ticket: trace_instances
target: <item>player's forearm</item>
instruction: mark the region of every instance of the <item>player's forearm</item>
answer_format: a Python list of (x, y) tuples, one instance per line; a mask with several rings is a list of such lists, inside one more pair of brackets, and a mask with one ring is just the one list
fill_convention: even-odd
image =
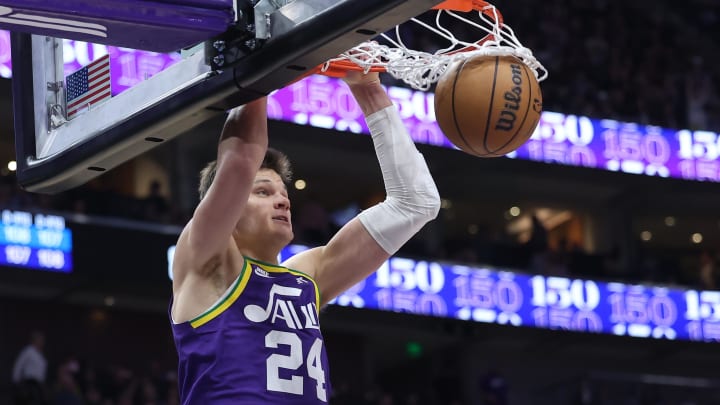
[(378, 80), (377, 81), (365, 82), (348, 85), (355, 99), (366, 117), (372, 115), (372, 114), (392, 105), (392, 102)]
[(387, 253), (393, 254), (428, 222), (437, 216), (440, 206), (440, 197), (424, 158), (417, 150), (394, 107), (387, 107), (370, 115), (367, 119), (371, 132), (386, 189), (387, 198), (384, 202), (361, 213), (359, 219), (377, 242)]
[(247, 145), (257, 145), (263, 150), (267, 149), (268, 144), (267, 129), (267, 105), (266, 98), (262, 97), (245, 105), (232, 109), (227, 118), (221, 135), (219, 149), (219, 157), (225, 149), (231, 149), (240, 148)]

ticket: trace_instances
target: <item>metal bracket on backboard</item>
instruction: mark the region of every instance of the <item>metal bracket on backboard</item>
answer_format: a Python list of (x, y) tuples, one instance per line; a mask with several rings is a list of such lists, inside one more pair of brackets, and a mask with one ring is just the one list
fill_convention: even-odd
[(221, 70), (226, 69), (256, 49), (260, 43), (256, 37), (255, 13), (253, 11), (255, 0), (236, 0), (235, 5), (236, 19), (235, 24), (222, 34), (205, 42), (206, 62), (213, 70)]
[(269, 39), (271, 36), (272, 20), (272, 16), (275, 11), (285, 6), (295, 0), (259, 0), (254, 8), (254, 12), (256, 25), (256, 38), (261, 39)]
[[(241, 17), (234, 28), (207, 42), (207, 63), (215, 70), (228, 69), (242, 63), (244, 59), (250, 56), (267, 43), (290, 35), (302, 26), (310, 26), (318, 16), (328, 10), (338, 6), (341, 1), (333, 0), (238, 0), (238, 15)], [(241, 6), (240, 1), (245, 1), (244, 7)], [(340, 52), (347, 50), (343, 48)]]
[(54, 93), (56, 101), (57, 102), (48, 104), (48, 127), (50, 131), (58, 128), (67, 122), (67, 119), (65, 113), (65, 91), (64, 81), (57, 81), (55, 82), (48, 82), (47, 87), (48, 91)]

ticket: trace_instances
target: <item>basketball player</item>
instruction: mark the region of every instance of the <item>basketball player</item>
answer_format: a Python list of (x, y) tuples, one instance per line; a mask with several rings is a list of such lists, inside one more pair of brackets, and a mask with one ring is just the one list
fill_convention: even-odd
[(290, 178), (288, 161), (283, 154), (268, 148), (266, 100), (261, 99), (231, 111), (222, 132), (216, 162), (211, 163), (201, 174), (200, 203), (178, 240), (173, 265), (173, 300), (170, 311), (173, 332), (179, 359), (178, 383), (182, 404), (244, 405), (249, 404), (326, 404), (330, 397), (328, 363), (317, 316), (323, 305), (372, 273), (438, 213), (440, 204), (438, 192), (423, 157), (416, 149), (375, 73), (365, 75), (355, 72), (345, 79), (364, 114), (372, 135), (387, 193), (385, 201), (364, 211), (344, 226), (326, 245), (300, 253), (281, 265), (277, 261), (278, 254), (293, 238), (290, 207), (286, 185)]

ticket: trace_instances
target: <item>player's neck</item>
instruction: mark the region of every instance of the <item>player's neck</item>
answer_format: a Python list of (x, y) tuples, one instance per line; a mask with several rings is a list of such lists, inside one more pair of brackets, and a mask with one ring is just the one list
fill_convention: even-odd
[(285, 247), (287, 243), (279, 239), (260, 234), (246, 234), (235, 232), (233, 236), (236, 245), (240, 253), (244, 256), (271, 264), (278, 264), (278, 257), (281, 250)]
[(278, 260), (279, 252), (277, 249), (265, 247), (261, 247), (241, 247), (240, 250), (243, 256), (267, 263), (277, 265), (279, 264)]

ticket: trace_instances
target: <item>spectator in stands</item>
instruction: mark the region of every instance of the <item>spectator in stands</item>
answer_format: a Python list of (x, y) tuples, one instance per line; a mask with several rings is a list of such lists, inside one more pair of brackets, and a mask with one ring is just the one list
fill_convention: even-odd
[(491, 370), (483, 376), (480, 386), (482, 405), (508, 405), (507, 392), (507, 383), (504, 377), (496, 370)]
[(150, 185), (148, 194), (142, 202), (143, 212), (143, 218), (147, 220), (162, 222), (168, 222), (169, 204), (166, 198), (162, 194), (161, 190), (162, 188), (161, 183), (157, 180), (153, 180)]
[(15, 361), (12, 373), (12, 380), (15, 391), (15, 403), (18, 405), (38, 405), (46, 403), (46, 397), (45, 386), (46, 380), (47, 362), (43, 353), (45, 345), (45, 337), (43, 333), (39, 331), (35, 331), (31, 334), (29, 344), (22, 350)]
[(85, 402), (77, 379), (77, 375), (79, 371), (79, 365), (76, 358), (69, 358), (58, 367), (57, 375), (57, 379), (54, 385), (53, 390), (51, 405), (83, 405)]
[(693, 57), (692, 62), (693, 67), (687, 75), (685, 80), (686, 86), (686, 100), (689, 128), (696, 130), (703, 130), (708, 129), (708, 121), (707, 108), (711, 100), (713, 89), (712, 79), (701, 57)]
[(548, 232), (541, 220), (534, 213), (531, 218), (532, 223), (531, 228), (531, 234), (529, 239), (525, 245), (529, 259), (529, 266), (532, 271), (539, 274), (545, 274), (547, 270), (547, 264), (549, 248)]
[(547, 230), (541, 220), (534, 213), (531, 218), (532, 223), (531, 228), (531, 235), (528, 241), (526, 246), (532, 251), (536, 252), (540, 251), (541, 252), (547, 251), (549, 246), (548, 238), (548, 234)]
[(589, 380), (583, 378), (580, 382), (576, 392), (571, 405), (592, 405), (598, 403), (595, 397), (592, 385)]
[(709, 290), (713, 290), (717, 288), (717, 266), (714, 254), (710, 250), (706, 249), (701, 252), (699, 259), (699, 280), (701, 288)]

